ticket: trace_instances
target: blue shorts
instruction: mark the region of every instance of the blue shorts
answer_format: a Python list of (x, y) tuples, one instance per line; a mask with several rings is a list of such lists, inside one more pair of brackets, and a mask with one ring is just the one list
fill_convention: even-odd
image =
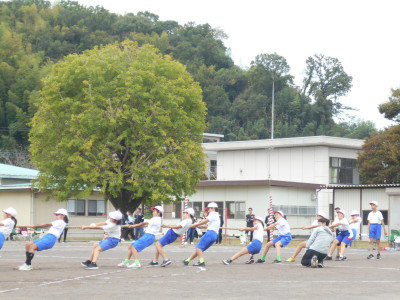
[(37, 245), (38, 249), (37, 251), (40, 251), (50, 249), (55, 245), (57, 238), (52, 234), (48, 234), (50, 233), (46, 234), (40, 239), (32, 241)]
[(102, 251), (105, 251), (113, 248), (117, 246), (119, 242), (119, 239), (110, 237), (106, 238), (108, 239), (101, 240), (99, 243), (100, 248), (101, 246)]
[(342, 242), (347, 246), (349, 245), (351, 241), (348, 239), (350, 235), (350, 232), (348, 231), (339, 231), (339, 233), (337, 237), (336, 238), (337, 242), (338, 240), (338, 247)]
[(171, 229), (169, 229), (165, 235), (158, 240), (159, 243), (164, 247), (164, 246), (174, 242), (179, 236)]
[(369, 238), (372, 239), (380, 239), (381, 237), (381, 224), (372, 223), (374, 224), (370, 224), (369, 234)]
[(135, 247), (138, 252), (140, 252), (152, 244), (154, 244), (153, 243), (155, 239), (155, 235), (145, 233), (141, 238), (131, 244), (134, 248)]
[(207, 232), (202, 236), (200, 240), (196, 246), (196, 248), (198, 248), (204, 252), (205, 251), (218, 239), (218, 235), (215, 231), (211, 230), (207, 230)]
[(5, 240), (5, 238), (3, 234), (3, 233), (0, 232), (0, 250), (2, 248)]
[(292, 240), (292, 236), (291, 233), (286, 233), (288, 234), (278, 236), (278, 237), (273, 240), (273, 242), (274, 246), (277, 242), (281, 242), (282, 243), (282, 247), (284, 247), (288, 245), (291, 241)]
[(355, 240), (355, 239), (357, 235), (357, 230), (353, 228), (352, 229), (353, 237), (351, 239), (349, 245), (351, 246), (352, 241)]
[(262, 247), (262, 242), (261, 242), (258, 240), (253, 240), (251, 244), (249, 244), (246, 248), (248, 249), (249, 253), (253, 255), (254, 254), (258, 254), (260, 251)]

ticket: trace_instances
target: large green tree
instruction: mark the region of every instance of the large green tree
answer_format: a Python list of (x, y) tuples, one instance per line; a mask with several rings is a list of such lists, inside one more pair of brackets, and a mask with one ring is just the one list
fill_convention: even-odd
[(363, 183), (375, 184), (382, 183), (398, 183), (400, 179), (400, 125), (397, 125), (376, 133), (370, 138), (366, 140), (358, 157), (358, 163), (359, 165), (361, 178)]
[(114, 205), (122, 210), (133, 209), (141, 203), (165, 203), (175, 198), (180, 199), (186, 194), (191, 195), (205, 170), (204, 156), (201, 145), (205, 124), (206, 107), (203, 101), (199, 84), (194, 81), (183, 65), (168, 56), (163, 56), (153, 47), (147, 44), (140, 47), (130, 41), (85, 51), (82, 55), (70, 55), (54, 66), (49, 76), (45, 78), (41, 95), (36, 104), (38, 109), (31, 123), (30, 137), (32, 160), (40, 171), (40, 175), (36, 183), (41, 190), (48, 190), (57, 200), (64, 200), (73, 195), (82, 196), (90, 194), (93, 189), (99, 188)]

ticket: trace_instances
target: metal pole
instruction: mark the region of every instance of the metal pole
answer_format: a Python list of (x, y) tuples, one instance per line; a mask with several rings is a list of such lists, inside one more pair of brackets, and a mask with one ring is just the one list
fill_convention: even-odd
[(271, 139), (274, 139), (274, 76), (271, 78), (273, 79), (272, 84), (272, 112), (271, 129)]

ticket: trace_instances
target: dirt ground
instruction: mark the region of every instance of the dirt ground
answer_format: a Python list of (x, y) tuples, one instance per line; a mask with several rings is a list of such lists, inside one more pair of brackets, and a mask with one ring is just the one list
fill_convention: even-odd
[[(383, 251), (381, 260), (367, 260), (368, 249), (348, 249), (347, 254), (348, 260), (343, 262), (329, 261), (325, 263), (325, 268), (319, 269), (304, 268), (300, 264), (300, 257), (293, 263), (272, 264), (275, 254), (275, 248), (268, 254), (266, 263), (248, 265), (244, 264), (247, 257), (242, 257), (229, 266), (224, 265), (221, 260), (230, 257), (243, 247), (235, 245), (214, 245), (205, 252), (206, 268), (183, 266), (182, 259), (187, 258), (194, 249), (193, 244), (182, 248), (176, 244), (167, 246), (165, 250), (173, 263), (165, 268), (147, 266), (154, 254), (155, 246), (145, 249), (140, 255), (142, 268), (135, 270), (120, 269), (115, 266), (125, 258), (128, 242), (123, 242), (117, 247), (101, 254), (98, 264), (100, 268), (96, 270), (84, 270), (80, 262), (86, 260), (90, 254), (92, 242), (71, 242), (64, 244), (56, 244), (53, 249), (35, 254), (32, 271), (18, 271), (17, 267), (25, 261), (25, 242), (6, 242), (0, 253), (0, 299), (116, 299), (125, 299), (129, 297), (143, 299), (180, 299), (186, 297), (192, 299), (264, 299), (268, 298), (293, 299), (332, 299), (336, 298), (377, 299), (400, 299), (400, 251)], [(282, 260), (286, 260), (293, 251), (294, 247), (283, 248)]]

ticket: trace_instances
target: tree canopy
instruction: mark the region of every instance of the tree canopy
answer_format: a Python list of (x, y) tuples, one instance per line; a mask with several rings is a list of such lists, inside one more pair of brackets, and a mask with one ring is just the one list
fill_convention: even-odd
[(151, 45), (138, 46), (133, 42), (126, 41), (121, 44), (117, 43), (84, 51), (82, 55), (72, 54), (54, 65), (49, 75), (44, 79), (43, 88), (36, 102), (37, 111), (32, 120), (30, 135), (32, 161), (41, 173), (36, 183), (41, 190), (48, 190), (59, 200), (64, 200), (71, 196), (87, 195), (97, 188), (103, 192), (116, 208), (120, 208), (124, 211), (135, 208), (141, 203), (168, 203), (172, 198), (181, 199), (186, 194), (191, 195), (205, 170), (204, 154), (201, 145), (202, 137), (205, 127), (205, 118), (206, 110), (199, 85), (186, 70), (184, 66), (167, 55), (163, 56)]
[(185, 65), (187, 70), (200, 85), (208, 111), (206, 131), (224, 135), (224, 141), (269, 138), (271, 131), (271, 104), (272, 78), (275, 85), (275, 120), (274, 136), (278, 138), (315, 135), (348, 136), (352, 134), (352, 138), (366, 138), (375, 128), (374, 124), (359, 121), (341, 122), (337, 117), (346, 109), (339, 100), (350, 91), (352, 78), (337, 59), (319, 54), (311, 54), (305, 58), (305, 75), (303, 87), (296, 87), (285, 58), (276, 53), (262, 53), (256, 56), (248, 70), (235, 65), (224, 42), (226, 35), (222, 30), (213, 28), (208, 24), (189, 23), (182, 25), (173, 20), (160, 20), (159, 16), (150, 12), (129, 13), (122, 15), (112, 13), (102, 7), (85, 7), (74, 1), (57, 1), (53, 4), (43, 0), (14, 0), (0, 3), (0, 151), (18, 154), (29, 152), (29, 124), (37, 109), (36, 102), (43, 85), (42, 79), (50, 73), (53, 65), (71, 54), (80, 54), (97, 46), (111, 44), (128, 39), (137, 42), (139, 47), (150, 43), (164, 55), (168, 55)]

